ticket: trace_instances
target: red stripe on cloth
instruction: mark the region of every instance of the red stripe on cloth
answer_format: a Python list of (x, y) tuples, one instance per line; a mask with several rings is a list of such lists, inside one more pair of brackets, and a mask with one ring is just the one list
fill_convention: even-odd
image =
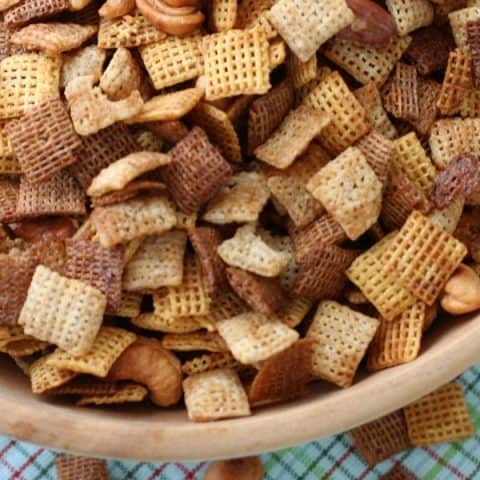
[(321, 480), (326, 480), (330, 479), (331, 475), (335, 472), (346, 459), (354, 452), (355, 448), (352, 444), (338, 460), (337, 458), (337, 460), (332, 466), (327, 473), (323, 476)]
[(0, 452), (0, 463), (13, 473), (15, 469), (14, 468), (4, 457), (7, 452), (12, 448), (15, 443), (12, 439)]
[(160, 473), (166, 468), (167, 464), (163, 464), (157, 468), (152, 474), (149, 478), (148, 480), (155, 480)]
[(29, 457), (25, 463), (17, 470), (14, 473), (10, 480), (14, 480), (19, 479), (22, 472), (31, 464), (44, 452), (44, 448), (39, 448), (33, 455)]
[(460, 479), (463, 480), (467, 480), (468, 477), (466, 476), (462, 473), (456, 468), (448, 463), (439, 455), (433, 450), (429, 447), (424, 447), (423, 449), (428, 455), (446, 468), (452, 473)]

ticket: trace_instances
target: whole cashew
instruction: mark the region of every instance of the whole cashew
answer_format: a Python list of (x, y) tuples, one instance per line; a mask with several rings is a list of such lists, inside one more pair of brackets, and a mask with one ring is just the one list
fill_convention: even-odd
[(247, 457), (243, 458), (223, 461), (212, 462), (204, 476), (204, 480), (262, 480), (264, 476), (264, 469), (259, 457)]
[(450, 279), (445, 286), (443, 295), (441, 299), (441, 305), (444, 310), (454, 315), (460, 315), (472, 312), (476, 310), (480, 309), (480, 278), (473, 269), (463, 264), (461, 264), (455, 273)]
[(157, 0), (153, 3), (149, 0), (136, 0), (136, 4), (138, 9), (147, 20), (149, 22), (157, 28), (170, 35), (185, 35), (191, 33), (199, 27), (203, 22), (205, 18), (202, 12), (198, 10), (191, 14), (178, 16), (168, 15), (160, 11), (156, 5), (162, 3), (161, 0)]
[(178, 403), (182, 394), (182, 377), (180, 361), (170, 352), (162, 347), (160, 341), (152, 338), (138, 337), (136, 341), (126, 349), (113, 365), (108, 376), (109, 381), (131, 380), (144, 385), (149, 389), (152, 402), (159, 406), (166, 407)]
[(194, 6), (190, 6), (174, 7), (170, 6), (162, 0), (151, 0), (155, 8), (161, 13), (167, 15), (176, 17), (177, 16), (183, 16), (190, 15), (194, 13), (199, 9)]
[(132, 12), (135, 8), (136, 4), (135, 0), (107, 0), (101, 7), (98, 12), (101, 17), (105, 17), (111, 19), (123, 16), (128, 14)]

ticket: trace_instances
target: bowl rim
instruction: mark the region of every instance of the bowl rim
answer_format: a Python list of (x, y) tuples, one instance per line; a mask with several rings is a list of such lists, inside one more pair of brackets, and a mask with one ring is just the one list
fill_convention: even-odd
[(21, 398), (0, 389), (0, 411), (8, 413), (0, 416), (0, 432), (20, 440), (30, 441), (51, 448), (95, 456), (127, 459), (141, 461), (182, 461), (240, 457), (290, 447), (342, 432), (385, 415), (425, 395), (461, 374), (480, 359), (480, 314), (462, 320), (452, 319), (444, 321), (449, 325), (430, 339), (421, 355), (413, 362), (375, 373), (344, 390), (330, 390), (320, 398), (309, 397), (297, 402), (262, 409), (251, 417), (207, 423), (196, 423), (185, 421), (152, 421), (148, 414), (136, 416), (135, 411), (126, 412), (127, 421), (118, 421), (119, 412), (113, 413), (104, 410), (82, 409)]

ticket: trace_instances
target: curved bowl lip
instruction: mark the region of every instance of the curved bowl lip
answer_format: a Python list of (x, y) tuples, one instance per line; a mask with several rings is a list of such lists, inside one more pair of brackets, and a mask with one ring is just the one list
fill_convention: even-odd
[(95, 456), (151, 461), (178, 461), (229, 458), (256, 454), (289, 447), (345, 431), (385, 415), (425, 395), (459, 375), (480, 359), (480, 314), (468, 320), (453, 320), (446, 332), (429, 345), (423, 353), (413, 362), (375, 373), (347, 389), (330, 392), (319, 398), (308, 397), (301, 401), (261, 410), (251, 417), (208, 423), (196, 423), (185, 421), (154, 421), (148, 416), (129, 413), (126, 421), (118, 421), (118, 413), (78, 409), (46, 403), (35, 403), (0, 392), (0, 412), (9, 412), (0, 416), (0, 431), (15, 438), (29, 441), (52, 448)]

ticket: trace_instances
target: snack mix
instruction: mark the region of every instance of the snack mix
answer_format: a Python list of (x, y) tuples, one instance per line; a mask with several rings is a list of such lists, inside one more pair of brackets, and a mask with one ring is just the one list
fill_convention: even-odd
[[(252, 415), (258, 407), (308, 396), (312, 382), (329, 382), (335, 389), (353, 385), (361, 362), (372, 373), (415, 360), (422, 350), (422, 338), (441, 316), (467, 314), (480, 307), (480, 2), (443, 0), (212, 0), (91, 0), (12, 0), (4, 1), (0, 37), (0, 348), (29, 374), (33, 395), (67, 396), (78, 406), (149, 402), (159, 408), (184, 405), (191, 421), (201, 422)], [(370, 465), (410, 446), (451, 440), (472, 434), (459, 385), (451, 384), (398, 412), (352, 431), (356, 445)], [(73, 467), (104, 471), (102, 464), (79, 459)], [(65, 458), (56, 467), (68, 478), (69, 460)]]

